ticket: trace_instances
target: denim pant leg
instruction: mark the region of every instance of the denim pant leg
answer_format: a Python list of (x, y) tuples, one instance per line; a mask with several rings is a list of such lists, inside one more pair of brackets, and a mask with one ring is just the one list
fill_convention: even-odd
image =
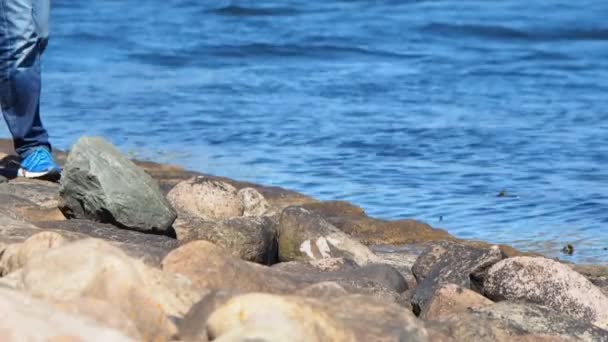
[(41, 82), (40, 58), (48, 40), (49, 0), (0, 0), (0, 99), (3, 114), (12, 135), (16, 152), (23, 157), (35, 147), (43, 146), (50, 150), (51, 146), (48, 141), (48, 135), (40, 120), (40, 104)]

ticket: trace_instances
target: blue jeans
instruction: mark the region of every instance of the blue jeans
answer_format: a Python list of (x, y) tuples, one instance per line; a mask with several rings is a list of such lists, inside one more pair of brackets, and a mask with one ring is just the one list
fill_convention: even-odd
[(40, 114), (41, 76), (40, 58), (48, 42), (50, 4), (50, 0), (0, 0), (0, 102), (3, 114), (13, 138), (15, 150), (20, 156), (24, 157), (35, 147), (45, 147), (51, 149), (48, 139), (48, 135), (41, 121)]

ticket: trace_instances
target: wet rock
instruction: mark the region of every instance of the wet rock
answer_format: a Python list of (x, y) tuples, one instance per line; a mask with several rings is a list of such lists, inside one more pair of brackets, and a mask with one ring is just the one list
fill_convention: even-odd
[(380, 260), (368, 248), (339, 230), (324, 220), (320, 216), (300, 207), (289, 207), (282, 212), (278, 229), (279, 261), (302, 261), (341, 257), (345, 257), (354, 260), (357, 264), (362, 265)]
[(427, 328), (437, 330), (457, 341), (507, 342), (516, 341), (604, 341), (608, 340), (608, 332), (592, 324), (575, 319), (546, 307), (528, 303), (501, 302), (494, 304), (442, 317), (438, 320), (427, 322)]
[(428, 341), (428, 333), (422, 323), (404, 308), (365, 296), (346, 296), (326, 299), (322, 301), (310, 298), (296, 297), (286, 297), (264, 294), (247, 294), (232, 298), (213, 312), (207, 321), (206, 326), (210, 339), (241, 340), (288, 341), (381, 341)]
[(142, 260), (147, 264), (152, 266), (159, 267), (162, 260), (170, 251), (176, 248), (180, 244), (177, 240), (163, 235), (145, 234), (128, 230), (120, 229), (112, 225), (76, 219), (64, 221), (44, 221), (35, 223), (39, 228), (60, 232), (64, 237), (67, 235), (74, 235), (73, 240), (88, 237), (98, 238), (104, 240), (121, 249), (131, 257)]
[(544, 305), (579, 320), (592, 323), (603, 328), (608, 328), (608, 299), (601, 291), (582, 275), (574, 271), (568, 266), (549, 259), (537, 257), (516, 257), (503, 260), (490, 268), (483, 287), (484, 294), (495, 301), (506, 300), (523, 300), (533, 303)]
[(59, 311), (50, 304), (15, 291), (0, 288), (0, 334), (0, 339), (7, 342), (28, 341), (98, 341), (102, 342), (109, 341), (134, 341), (118, 331), (101, 326), (88, 319), (78, 317)]
[(264, 197), (260, 192), (253, 188), (245, 188), (238, 191), (238, 195), (243, 205), (243, 216), (263, 216), (270, 208), (269, 204)]
[(492, 301), (473, 291), (454, 284), (446, 284), (438, 288), (430, 299), (428, 303), (420, 314), (420, 318), (426, 320), (435, 320), (454, 313), (462, 312), (466, 312), (471, 308), (477, 308), (487, 306), (493, 304)]
[(50, 249), (59, 247), (69, 242), (61, 235), (55, 232), (46, 231), (35, 234), (22, 243), (9, 245), (0, 255), (0, 277), (21, 268), (30, 260), (35, 257), (38, 257)]
[(57, 301), (67, 301), (84, 298), (92, 298), (107, 302), (115, 306), (133, 322), (144, 340), (166, 341), (176, 332), (175, 326), (169, 321), (168, 316), (179, 316), (185, 314), (190, 306), (201, 297), (189, 287), (190, 283), (187, 279), (176, 275), (167, 274), (147, 266), (140, 262), (130, 258), (119, 249), (100, 240), (85, 239), (47, 251), (42, 257), (30, 259), (23, 268), (13, 274), (19, 273), (17, 287), (37, 297)]
[(435, 291), (442, 285), (450, 283), (466, 288), (481, 291), (485, 271), (491, 266), (502, 259), (502, 253), (497, 246), (485, 249), (472, 247), (462, 244), (447, 241), (431, 244), (420, 256), (412, 269), (418, 283), (412, 298), (412, 304), (417, 314), (423, 310)]
[(278, 252), (275, 223), (270, 219), (266, 217), (239, 217), (218, 221), (206, 221), (194, 218), (180, 219), (176, 221), (175, 228), (179, 239), (183, 243), (198, 240), (205, 240), (213, 243), (225, 249), (235, 256), (245, 260), (259, 263), (269, 265), (276, 263), (278, 258)]
[(178, 183), (168, 194), (167, 198), (180, 214), (180, 216), (190, 216), (210, 221), (214, 221), (243, 216), (243, 204), (239, 196), (235, 187), (227, 183), (204, 176), (198, 176)]
[(160, 191), (158, 185), (148, 174), (125, 157), (110, 144), (100, 138), (90, 138), (86, 137), (78, 140), (70, 153), (62, 173), (61, 186), (59, 191), (60, 199), (59, 207), (66, 217), (88, 219), (115, 225), (122, 228), (152, 233), (172, 234), (171, 226), (176, 217), (176, 213)]
[(279, 273), (269, 268), (255, 263), (247, 262), (233, 256), (223, 249), (207, 241), (200, 240), (188, 243), (174, 250), (166, 256), (162, 262), (163, 270), (184, 275), (189, 278), (196, 287), (202, 289), (229, 289), (246, 292), (288, 293), (294, 291), (297, 287), (294, 281), (285, 278)]

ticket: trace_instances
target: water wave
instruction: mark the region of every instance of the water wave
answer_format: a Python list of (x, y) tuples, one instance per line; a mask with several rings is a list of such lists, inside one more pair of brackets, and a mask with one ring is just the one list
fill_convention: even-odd
[(465, 24), (440, 23), (436, 22), (422, 26), (423, 31), (444, 36), (459, 37), (471, 37), (502, 40), (546, 41), (573, 40), (596, 40), (601, 41), (608, 40), (608, 28), (575, 28), (571, 29), (527, 30), (497, 25)]
[(235, 5), (229, 5), (227, 6), (214, 9), (209, 12), (219, 15), (228, 16), (244, 17), (259, 16), (286, 16), (299, 14), (297, 10), (291, 8), (279, 7), (247, 7)]

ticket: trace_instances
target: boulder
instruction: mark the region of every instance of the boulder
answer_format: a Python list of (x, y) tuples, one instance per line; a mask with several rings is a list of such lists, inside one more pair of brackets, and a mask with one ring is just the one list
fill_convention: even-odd
[(502, 259), (502, 254), (497, 245), (490, 248), (478, 248), (454, 242), (445, 241), (432, 244), (420, 255), (412, 269), (418, 283), (413, 293), (412, 304), (416, 313), (422, 312), (434, 293), (440, 286), (451, 283), (466, 288), (481, 291), (485, 271), (491, 266)]
[(114, 305), (136, 325), (140, 334), (144, 340), (166, 341), (176, 332), (173, 323), (169, 321), (168, 316), (183, 316), (190, 306), (199, 299), (202, 294), (193, 291), (188, 280), (177, 275), (167, 274), (144, 265), (142, 262), (129, 258), (125, 253), (103, 241), (94, 239), (84, 239), (48, 251), (41, 257), (30, 259), (20, 271), (12, 273), (17, 275), (17, 288), (44, 299), (59, 301), (68, 301), (86, 298), (101, 300)]
[(166, 271), (181, 274), (189, 278), (196, 287), (202, 289), (230, 289), (245, 292), (255, 292), (288, 293), (294, 291), (297, 287), (295, 282), (285, 278), (278, 272), (274, 271), (270, 268), (251, 262), (247, 262), (235, 257), (223, 249), (207, 241), (201, 240), (188, 243), (174, 250), (166, 256), (162, 262), (162, 269)]
[(198, 324), (205, 324), (210, 339), (234, 340), (297, 341), (427, 341), (429, 336), (423, 324), (414, 317), (411, 312), (397, 305), (379, 301), (367, 296), (345, 296), (320, 300), (311, 298), (282, 296), (263, 294), (247, 294), (234, 297), (215, 310), (206, 321)]
[(278, 258), (276, 234), (276, 229), (274, 221), (266, 217), (236, 217), (238, 218), (227, 219), (219, 221), (208, 221), (192, 218), (178, 218), (174, 226), (176, 230), (178, 239), (183, 243), (198, 240), (205, 240), (213, 243), (225, 249), (235, 256), (245, 260), (259, 263), (269, 265), (276, 263)]
[(167, 198), (179, 213), (181, 217), (191, 216), (205, 220), (214, 221), (242, 216), (244, 210), (242, 201), (235, 187), (225, 182), (208, 177), (202, 176), (197, 176), (179, 183), (168, 193)]
[(380, 262), (391, 266), (398, 270), (407, 282), (408, 288), (412, 289), (417, 286), (417, 281), (414, 276), (412, 270), (413, 266), (425, 247), (420, 245), (407, 245), (403, 246), (376, 246), (372, 247), (372, 251), (380, 258)]
[(362, 265), (380, 261), (370, 249), (339, 230), (317, 215), (301, 207), (288, 207), (282, 212), (278, 229), (279, 261), (303, 261), (341, 257), (345, 257), (354, 260), (357, 264)]
[(63, 236), (55, 232), (45, 231), (33, 235), (22, 243), (9, 245), (0, 255), (0, 275), (3, 276), (22, 267), (30, 260), (43, 254), (50, 249), (64, 245), (68, 242)]
[(428, 303), (420, 314), (420, 318), (424, 320), (435, 320), (454, 313), (465, 312), (472, 308), (479, 308), (493, 304), (492, 301), (469, 289), (453, 284), (445, 284), (438, 288), (430, 299)]
[(173, 234), (171, 226), (176, 217), (176, 213), (159, 189), (158, 184), (144, 171), (124, 156), (109, 143), (100, 138), (82, 137), (75, 145), (69, 155), (61, 176), (60, 198), (59, 207), (66, 217), (88, 219), (105, 223), (110, 223), (122, 228), (151, 233)]
[(15, 291), (0, 288), (0, 335), (0, 340), (8, 342), (29, 341), (97, 341), (101, 342), (110, 341), (136, 341), (115, 330), (101, 326), (88, 319), (74, 316), (57, 310), (53, 305)]
[(502, 342), (521, 341), (604, 341), (608, 341), (608, 332), (590, 323), (575, 319), (546, 307), (529, 303), (507, 302), (500, 302), (487, 306), (472, 308), (466, 311), (458, 312), (448, 315), (443, 315), (437, 320), (427, 322), (427, 328), (436, 330), (458, 341)]
[(243, 205), (243, 216), (262, 216), (270, 210), (270, 206), (262, 194), (257, 190), (253, 188), (247, 187), (249, 188), (244, 188), (238, 191), (238, 195)]
[(350, 270), (347, 265), (344, 270), (323, 271), (313, 265), (294, 265), (279, 267), (268, 267), (238, 259), (226, 251), (206, 241), (201, 240), (186, 244), (173, 251), (164, 259), (162, 264), (163, 270), (184, 275), (189, 278), (197, 288), (210, 290), (227, 289), (244, 293), (255, 292), (261, 292), (277, 294), (290, 294), (314, 284), (329, 281), (334, 281), (345, 289), (348, 293), (367, 294), (395, 303), (402, 303), (403, 299), (399, 294), (406, 285), (399, 273), (388, 266), (382, 265), (369, 265), (364, 268), (354, 265)]
[(533, 303), (544, 305), (573, 318), (586, 322), (590, 322), (602, 328), (608, 328), (608, 298), (599, 289), (583, 276), (564, 264), (548, 259), (540, 257), (516, 257), (503, 260), (489, 269), (483, 288), (484, 294), (495, 301), (506, 300), (523, 300)]

